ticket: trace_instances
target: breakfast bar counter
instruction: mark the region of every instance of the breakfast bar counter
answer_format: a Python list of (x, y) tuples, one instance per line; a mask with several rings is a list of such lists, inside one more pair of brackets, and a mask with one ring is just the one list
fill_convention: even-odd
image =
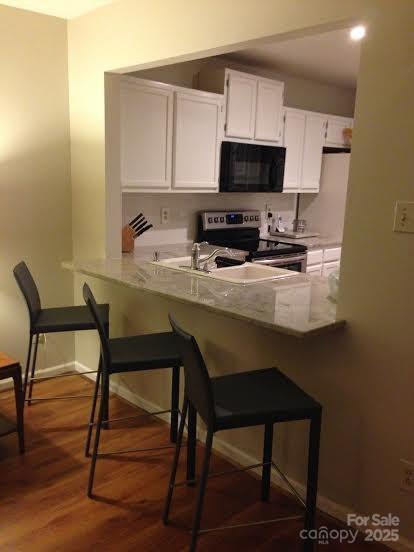
[(156, 247), (142, 247), (132, 255), (125, 255), (120, 259), (77, 260), (63, 263), (63, 267), (78, 273), (115, 283), (152, 294), (169, 298), (179, 302), (197, 305), (204, 309), (270, 329), (278, 333), (301, 337), (305, 337), (337, 330), (345, 325), (345, 321), (337, 318), (335, 302), (330, 299), (327, 279), (298, 273), (274, 280), (244, 285), (217, 280), (208, 275), (178, 271), (152, 262), (153, 251), (157, 250), (161, 260), (190, 254), (191, 243)]

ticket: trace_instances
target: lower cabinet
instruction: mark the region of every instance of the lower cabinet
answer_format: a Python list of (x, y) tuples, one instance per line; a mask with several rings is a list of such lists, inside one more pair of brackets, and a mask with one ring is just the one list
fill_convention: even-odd
[(333, 272), (340, 268), (341, 247), (333, 247), (331, 248), (321, 249), (315, 250), (315, 249), (308, 251), (307, 258), (307, 265), (306, 272), (309, 274), (328, 277)]
[(328, 276), (332, 273), (339, 269), (340, 265), (340, 261), (333, 261), (335, 262), (324, 263), (323, 266), (322, 271), (322, 275), (327, 277)]
[(315, 265), (307, 266), (306, 272), (309, 274), (315, 275), (319, 275), (318, 276), (322, 275), (322, 264), (319, 264)]

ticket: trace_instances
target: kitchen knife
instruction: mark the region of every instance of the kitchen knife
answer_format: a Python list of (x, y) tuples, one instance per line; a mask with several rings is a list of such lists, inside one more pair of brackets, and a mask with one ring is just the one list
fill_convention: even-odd
[(143, 223), (147, 224), (148, 222), (145, 217), (144, 217), (140, 219), (132, 225), (129, 226), (134, 229), (134, 230)]
[(151, 223), (140, 230), (134, 235), (134, 239), (142, 234), (153, 227), (153, 226)]
[(132, 228), (134, 232), (135, 233), (144, 228), (148, 223), (145, 219), (139, 223), (134, 227), (132, 227)]
[(129, 222), (129, 226), (131, 226), (137, 222), (139, 221), (137, 220), (143, 217), (143, 214), (141, 213), (139, 213), (136, 217)]

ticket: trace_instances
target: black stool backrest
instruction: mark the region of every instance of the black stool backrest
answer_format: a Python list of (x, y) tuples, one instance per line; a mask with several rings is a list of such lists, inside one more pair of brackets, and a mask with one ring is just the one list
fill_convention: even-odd
[(104, 366), (109, 368), (111, 359), (110, 358), (109, 346), (108, 337), (105, 328), (105, 323), (102, 319), (95, 299), (91, 290), (88, 284), (84, 283), (83, 290), (83, 295), (85, 302), (87, 305), (95, 322), (99, 335), (101, 345), (101, 349)]
[(182, 356), (185, 376), (185, 393), (188, 399), (197, 411), (205, 423), (211, 427), (215, 424), (215, 414), (212, 388), (210, 378), (201, 353), (194, 337), (183, 330), (177, 323), (173, 317), (169, 314), (169, 319), (173, 330), (178, 337)]
[(18, 285), (25, 299), (28, 308), (31, 326), (34, 324), (41, 310), (41, 302), (38, 290), (35, 282), (25, 262), (23, 260), (13, 268), (13, 273)]

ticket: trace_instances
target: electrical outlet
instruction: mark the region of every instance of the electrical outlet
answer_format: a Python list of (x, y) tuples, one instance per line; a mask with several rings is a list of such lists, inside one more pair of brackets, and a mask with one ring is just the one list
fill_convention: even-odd
[(400, 489), (411, 494), (414, 494), (414, 462), (410, 462), (404, 459), (400, 460), (401, 473), (400, 482)]
[(167, 207), (162, 207), (161, 210), (161, 224), (168, 224), (169, 222), (170, 209)]
[(45, 345), (46, 343), (46, 334), (42, 333), (43, 334), (39, 334), (39, 345)]
[(397, 232), (401, 232), (414, 233), (414, 202), (409, 202), (397, 201), (395, 206), (394, 225), (393, 231)]

